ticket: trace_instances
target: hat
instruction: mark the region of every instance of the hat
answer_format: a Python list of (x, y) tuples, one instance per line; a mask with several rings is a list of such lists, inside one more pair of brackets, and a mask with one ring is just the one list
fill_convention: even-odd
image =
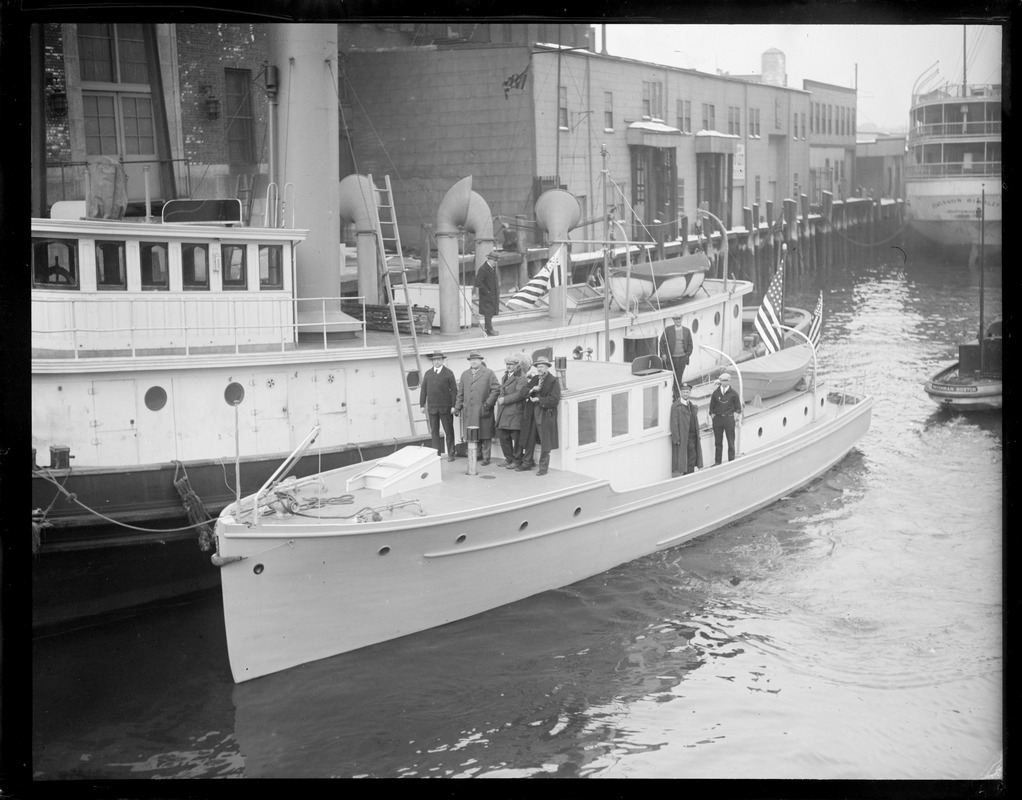
[(674, 320), (681, 320), (683, 316), (679, 313), (675, 314), (670, 317)]
[(719, 376), (719, 380), (724, 381), (730, 381), (730, 374), (727, 372), (722, 372)]
[(477, 352), (473, 351), (468, 354), (467, 360), (471, 360), (476, 359), (483, 360), (483, 356)]
[(447, 357), (440, 351), (436, 349), (429, 357), (432, 359), (444, 359)]
[(543, 365), (552, 366), (552, 362), (548, 358), (544, 356), (540, 356), (534, 360), (534, 366)]
[(497, 253), (493, 250), (491, 250), (486, 257), (487, 260), (491, 260), (498, 261), (499, 257)]
[(504, 362), (506, 364), (517, 364), (518, 362), (514, 355), (509, 355), (505, 357)]
[(680, 388), (682, 390), (687, 390), (691, 391), (692, 389), (692, 385), (687, 383), (686, 384), (682, 384)]

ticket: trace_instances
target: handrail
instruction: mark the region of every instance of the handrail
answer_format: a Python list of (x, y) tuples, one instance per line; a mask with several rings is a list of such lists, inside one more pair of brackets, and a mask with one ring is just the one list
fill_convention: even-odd
[[(365, 305), (365, 297), (320, 297), (300, 298), (288, 297), (254, 300), (238, 297), (184, 297), (178, 296), (158, 297), (146, 292), (146, 297), (104, 298), (98, 301), (56, 295), (43, 302), (66, 303), (70, 311), (70, 327), (41, 330), (33, 327), (30, 336), (42, 338), (39, 346), (45, 345), (45, 336), (70, 336), (74, 359), (81, 359), (83, 350), (79, 345), (84, 336), (128, 334), (132, 342), (128, 348), (95, 347), (85, 351), (123, 349), (129, 351), (120, 356), (115, 353), (111, 357), (137, 358), (137, 349), (172, 347), (168, 342), (138, 343), (145, 335), (179, 335), (183, 338), (182, 347), (186, 356), (198, 347), (231, 346), (237, 355), (245, 345), (278, 345), (281, 352), (298, 341), (298, 334), (306, 329), (313, 331), (321, 328), (323, 333), (323, 349), (328, 349), (328, 326), (337, 322), (328, 318), (327, 303), (340, 305), (341, 300), (356, 300)], [(172, 325), (89, 326), (86, 330), (77, 325), (78, 305), (95, 305), (107, 301), (128, 305), (131, 318), (136, 319), (136, 305), (143, 302), (148, 310), (155, 304), (180, 307), (180, 323)], [(189, 321), (186, 305), (189, 301), (214, 305), (229, 304), (227, 323), (196, 324), (194, 320)], [(286, 315), (272, 323), (246, 323), (239, 320), (239, 309), (271, 306), (278, 308), (293, 305), (294, 313), (290, 322)], [(233, 335), (231, 340), (191, 344), (188, 337), (196, 331)], [(321, 317), (310, 321), (298, 322), (299, 305), (312, 302), (320, 303)], [(268, 334), (265, 341), (241, 342), (238, 335), (249, 331), (262, 331)], [(363, 346), (367, 346), (367, 326), (364, 312), (361, 320), (351, 319), (361, 325)], [(275, 332), (279, 333), (279, 338), (269, 336)]]

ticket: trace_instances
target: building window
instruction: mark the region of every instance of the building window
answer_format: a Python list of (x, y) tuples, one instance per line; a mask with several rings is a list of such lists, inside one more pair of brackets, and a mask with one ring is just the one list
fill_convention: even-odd
[(760, 126), (760, 110), (757, 108), (749, 109), (749, 135), (752, 137), (760, 137), (761, 133)]
[(116, 102), (114, 94), (83, 94), (82, 100), (83, 104), (86, 153), (90, 155), (114, 155), (118, 154), (117, 135), (117, 127), (115, 107)]
[(793, 111), (792, 120), (792, 139), (798, 139), (798, 113)]
[(806, 126), (806, 115), (803, 111), (801, 114), (801, 132), (802, 130), (801, 138), (805, 141), (807, 133)]
[(567, 89), (565, 86), (560, 86), (559, 91), (558, 124), (560, 128), (566, 130), (568, 127), (568, 112)]
[(679, 178), (677, 181), (677, 207), (680, 214), (684, 214), (685, 202), (685, 182), (683, 178)]
[(78, 289), (77, 273), (77, 241), (72, 239), (32, 239), (32, 262), (33, 286), (39, 288)]
[(677, 126), (680, 131), (687, 133), (692, 133), (691, 114), (691, 102), (686, 100), (677, 99)]
[[(761, 179), (759, 175), (756, 175), (754, 181), (754, 202), (758, 204), (761, 202)], [(754, 224), (758, 224), (758, 221), (754, 220)]]
[(647, 430), (659, 427), (660, 423), (659, 413), (660, 409), (659, 394), (659, 386), (646, 386), (643, 391), (643, 429)]
[(125, 243), (121, 241), (106, 241), (98, 240), (95, 245), (97, 288), (102, 289), (126, 289), (126, 272)]
[(642, 116), (645, 118), (662, 119), (664, 114), (663, 109), (663, 85), (661, 82), (649, 81), (642, 81)]
[(732, 106), (728, 106), (728, 134), (740, 136), (741, 134), (741, 111), (740, 107)]
[(231, 164), (250, 164), (254, 163), (253, 128), (253, 116), (251, 98), (251, 70), (225, 69), (225, 111), (228, 122), (228, 129), (227, 133), (229, 160)]
[(206, 244), (183, 243), (181, 247), (182, 251), (182, 280), (183, 288), (187, 290), (201, 290), (209, 288), (208, 255), (208, 248)]
[(124, 127), (124, 154), (129, 155), (152, 154), (156, 152), (154, 127), (151, 99), (147, 96), (124, 96), (121, 100), (122, 123)]
[(711, 104), (704, 104), (702, 106), (702, 126), (704, 130), (716, 130), (715, 119), (715, 106)]
[(283, 289), (282, 266), (282, 245), (259, 245), (259, 263), (260, 289)]
[(169, 289), (168, 248), (167, 243), (140, 242), (140, 261), (141, 285), (143, 290), (165, 290)]
[(635, 179), (636, 183), (635, 190), (635, 202), (645, 202), (645, 189), (646, 185), (645, 176), (645, 164), (643, 158), (637, 157), (635, 161)]
[(247, 285), (247, 249), (246, 245), (228, 244), (221, 245), (223, 271), (222, 282), (224, 289), (245, 289)]
[(781, 103), (780, 98), (775, 98), (775, 130), (781, 130), (782, 126)]
[(579, 401), (577, 408), (578, 447), (595, 443), (597, 439), (597, 399), (592, 399)]
[(614, 127), (613, 106), (613, 96), (611, 92), (604, 92), (605, 100), (605, 112), (604, 110), (605, 119), (604, 123), (605, 127), (605, 131), (612, 131)]
[(629, 431), (629, 414), (628, 391), (611, 395), (611, 438), (627, 435)]
[(827, 132), (830, 136), (834, 133), (833, 120), (834, 115), (833, 112), (833, 106), (828, 104), (827, 109)]
[(142, 24), (79, 23), (77, 31), (81, 80), (85, 82), (148, 84), (148, 78)]

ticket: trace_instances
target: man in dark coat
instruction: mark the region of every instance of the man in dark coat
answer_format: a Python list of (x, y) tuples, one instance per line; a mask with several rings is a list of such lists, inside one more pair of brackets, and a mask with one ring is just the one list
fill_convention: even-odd
[(490, 464), (492, 440), (495, 432), (495, 425), (493, 411), (499, 392), (499, 382), (494, 372), (484, 365), (482, 355), (474, 351), (467, 356), (471, 368), (464, 371), (459, 382), (454, 414), (461, 417), (463, 438), (467, 437), (468, 427), (478, 427), (478, 434), (481, 460), (479, 465), (486, 466)]
[(428, 417), (431, 435), (431, 445), (437, 449), (438, 455), (442, 455), (443, 449), (440, 444), (440, 426), (443, 425), (446, 448), (449, 462), (455, 459), (455, 443), (452, 411), (457, 399), (457, 382), (452, 370), (444, 364), (445, 357), (442, 352), (436, 351), (430, 355), (433, 365), (423, 376), (420, 388), (420, 408)]
[(492, 317), (499, 314), (499, 284), (496, 270), (498, 261), (498, 255), (492, 250), (488, 254), (485, 261), (476, 272), (473, 287), (478, 291), (478, 307), (480, 315), (484, 317), (484, 331), (486, 335), (495, 335), (499, 333), (492, 328)]
[(533, 404), (536, 436), (540, 444), (541, 453), (537, 475), (546, 475), (549, 467), (550, 452), (559, 447), (557, 417), (558, 407), (561, 397), (561, 386), (558, 378), (549, 371), (551, 363), (545, 356), (540, 356), (534, 363), (540, 375), (536, 385), (531, 391), (529, 401)]
[(730, 385), (730, 374), (724, 371), (719, 377), (719, 385), (713, 392), (711, 396), (709, 411), (712, 420), (715, 442), (715, 465), (720, 465), (722, 461), (722, 451), (723, 437), (727, 437), (729, 462), (735, 460), (735, 416), (741, 414), (743, 407), (737, 392)]
[(674, 370), (675, 378), (672, 391), (673, 399), (678, 399), (683, 381), (684, 372), (693, 351), (693, 339), (690, 329), (682, 324), (682, 318), (680, 314), (673, 317), (673, 326), (667, 327), (659, 339), (659, 352), (665, 366)]
[(680, 398), (673, 403), (670, 414), (670, 426), (672, 442), (672, 477), (676, 477), (694, 472), (695, 468), (703, 468), (702, 450), (699, 439), (699, 423), (696, 406), (690, 400), (691, 386), (686, 384), (681, 387)]
[(527, 380), (521, 418), (521, 426), (517, 448), (515, 452), (516, 471), (530, 471), (536, 467), (534, 453), (537, 440), (537, 435), (534, 405), (531, 400), (535, 395), (540, 378), (538, 369), (533, 363), (526, 373)]
[(511, 470), (520, 464), (520, 435), (527, 391), (528, 379), (526, 374), (532, 362), (524, 352), (514, 355), (510, 355), (505, 359), (506, 371), (500, 379), (500, 388), (494, 415), (500, 443), (504, 457), (502, 465)]

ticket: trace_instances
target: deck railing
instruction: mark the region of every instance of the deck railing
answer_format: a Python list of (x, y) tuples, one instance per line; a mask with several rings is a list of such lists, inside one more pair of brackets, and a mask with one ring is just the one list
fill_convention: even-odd
[[(258, 303), (242, 297), (203, 302), (190, 297), (147, 298), (33, 298), (32, 346), (35, 357), (69, 358), (112, 357), (134, 358), (156, 354), (192, 355), (213, 352), (281, 351), (320, 344), (325, 351), (338, 341), (330, 337), (341, 326), (357, 325), (361, 332), (362, 346), (368, 345), (365, 321), (340, 316), (340, 300), (365, 302), (365, 297), (260, 298)], [(104, 324), (119, 317), (127, 320), (126, 324)], [(250, 321), (253, 313), (260, 313), (264, 319)], [(203, 315), (217, 318), (205, 321)]]
[(1000, 137), (1002, 128), (1001, 120), (970, 121), (964, 122), (960, 120), (947, 122), (918, 124), (912, 127), (909, 132), (909, 142), (917, 142), (927, 139), (942, 139), (973, 138), (983, 136)]
[(1001, 161), (973, 162), (967, 164), (963, 162), (947, 162), (907, 165), (906, 170), (906, 178), (976, 177), (1001, 175)]

